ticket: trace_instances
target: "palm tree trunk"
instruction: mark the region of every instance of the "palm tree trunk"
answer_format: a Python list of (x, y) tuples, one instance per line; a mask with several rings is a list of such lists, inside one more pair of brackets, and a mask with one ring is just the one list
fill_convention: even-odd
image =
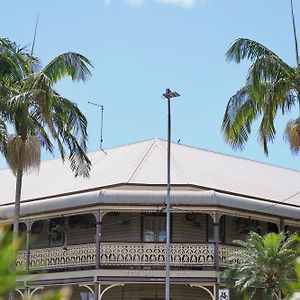
[(19, 167), (16, 177), (16, 185), (15, 200), (14, 215), (13, 234), (13, 241), (15, 241), (18, 239), (19, 231), (19, 227), (20, 209), (21, 193), (22, 187), (23, 171), (21, 167)]
[[(13, 242), (14, 242), (18, 239), (19, 233), (19, 224), (20, 212), (21, 192), (22, 188), (23, 170), (21, 164), (18, 165), (20, 165), (16, 176), (16, 184), (15, 199), (14, 214), (13, 233)], [(9, 300), (14, 300), (15, 298), (15, 291), (11, 291), (9, 295)], [(14, 264), (13, 269), (12, 271), (15, 272), (16, 268), (16, 264)]]

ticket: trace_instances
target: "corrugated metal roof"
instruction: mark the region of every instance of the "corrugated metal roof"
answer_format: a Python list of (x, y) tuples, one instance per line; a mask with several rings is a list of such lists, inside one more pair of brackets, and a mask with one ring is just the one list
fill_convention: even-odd
[[(55, 212), (76, 208), (80, 208), (91, 205), (114, 205), (119, 204), (135, 206), (148, 205), (160, 206), (164, 206), (166, 195), (166, 191), (150, 190), (110, 190), (102, 189), (97, 191), (86, 192), (82, 194), (76, 194), (26, 202), (21, 205), (20, 215), (24, 217), (29, 215), (33, 215), (38, 213)], [(300, 219), (300, 207), (279, 204), (277, 205), (266, 205), (265, 201), (222, 193), (209, 190), (205, 191), (188, 191), (171, 191), (171, 196), (170, 198), (172, 207), (176, 212), (176, 208), (180, 210), (177, 206), (188, 206), (192, 205), (199, 206), (220, 206), (232, 208), (239, 210), (247, 210), (254, 213), (256, 212), (261, 213), (296, 219)], [(10, 204), (0, 209), (0, 220), (13, 219), (14, 213), (14, 204)]]
[[(57, 195), (73, 193), (93, 189), (97, 189), (118, 184), (130, 184), (157, 185), (166, 184), (166, 152), (167, 144), (165, 140), (153, 139), (101, 151), (89, 153), (93, 166), (89, 179), (75, 178), (67, 163), (62, 164), (61, 160), (56, 159), (43, 162), (38, 174), (24, 175), (22, 200), (28, 200), (51, 197)], [(300, 206), (300, 194), (290, 197), (300, 191), (300, 172), (245, 159), (204, 150), (188, 146), (172, 143), (171, 176), (171, 184), (192, 185), (219, 191), (275, 201), (283, 201), (288, 204)], [(0, 170), (0, 177), (1, 186), (0, 195), (0, 205), (14, 202), (15, 179), (10, 170)]]

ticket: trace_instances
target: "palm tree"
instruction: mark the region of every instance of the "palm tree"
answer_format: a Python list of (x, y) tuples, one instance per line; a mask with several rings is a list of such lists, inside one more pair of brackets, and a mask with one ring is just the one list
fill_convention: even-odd
[(278, 234), (274, 233), (270, 233), (265, 236), (261, 236), (255, 232), (251, 232), (249, 238), (244, 241), (235, 241), (236, 244), (244, 248), (241, 253), (233, 255), (229, 260), (230, 267), (224, 272), (223, 277), (225, 281), (228, 285), (233, 287), (239, 295), (248, 295), (252, 298), (259, 295), (265, 299), (280, 299), (282, 293), (286, 295), (291, 292), (290, 287), (290, 281), (295, 279), (295, 263), (297, 252), (295, 246), (297, 239), (297, 235), (292, 235), (287, 239), (283, 232)]
[[(24, 48), (20, 48), (16, 43), (12, 42), (6, 38), (0, 38), (0, 66), (1, 64), (0, 73), (0, 99), (9, 98), (10, 87), (17, 85), (18, 81), (28, 72), (28, 54)], [(3, 100), (0, 103), (0, 152), (4, 153), (3, 152), (4, 148), (7, 138), (7, 131), (5, 119), (6, 117), (5, 113), (6, 104)]]
[[(300, 118), (297, 118), (297, 119), (289, 121), (286, 127), (284, 135), (285, 139), (289, 142), (292, 153), (297, 154), (299, 153), (300, 147)], [(296, 59), (296, 63), (299, 70), (300, 65), (300, 61), (298, 46), (297, 34), (296, 30), (294, 13), (293, 4), (293, 0), (291, 0), (291, 7), (292, 19), (294, 38), (295, 47)], [(299, 86), (297, 91), (298, 95), (299, 109), (300, 111), (300, 103)]]
[[(264, 151), (268, 155), (268, 143), (274, 140), (276, 133), (274, 122), (276, 116), (279, 110), (284, 114), (292, 109), (295, 104), (300, 104), (300, 71), (298, 47), (292, 0), (291, 5), (295, 44), (297, 62), (296, 67), (290, 66), (286, 63), (275, 53), (263, 45), (255, 41), (244, 38), (237, 39), (229, 49), (226, 54), (227, 59), (238, 63), (246, 59), (251, 61), (245, 86), (240, 89), (236, 94), (231, 97), (227, 105), (222, 124), (222, 129), (225, 139), (233, 148), (242, 149), (247, 141), (251, 132), (251, 128), (252, 124), (257, 118), (261, 117), (258, 133), (259, 142), (263, 145)], [(298, 153), (300, 146), (300, 118), (288, 123), (285, 133), (285, 136), (289, 142), (292, 152)]]
[[(54, 58), (49, 64), (42, 68), (38, 60), (25, 52), (21, 56), (20, 60), (25, 64), (13, 64), (2, 77), (4, 89), (0, 94), (1, 121), (0, 126), (0, 139), (2, 135), (2, 150), (9, 166), (16, 177), (16, 187), (14, 221), (14, 240), (18, 237), (21, 192), (23, 174), (39, 167), (40, 163), (41, 147), (52, 153), (55, 151), (53, 141), (57, 144), (58, 150), (63, 160), (65, 160), (67, 150), (71, 169), (75, 172), (75, 176), (88, 177), (91, 164), (86, 154), (87, 132), (87, 120), (75, 103), (55, 92), (54, 85), (61, 79), (69, 75), (73, 81), (86, 81), (91, 75), (89, 68), (91, 64), (89, 60), (80, 54), (71, 52), (62, 54)], [(10, 124), (14, 129), (13, 134), (8, 135), (5, 124)], [(17, 51), (12, 51), (13, 58), (17, 61)], [(4, 51), (0, 52), (0, 59), (8, 53)]]

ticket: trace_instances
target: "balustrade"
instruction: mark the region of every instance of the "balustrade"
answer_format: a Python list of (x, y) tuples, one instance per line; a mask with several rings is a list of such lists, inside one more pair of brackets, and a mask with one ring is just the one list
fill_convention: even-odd
[[(232, 258), (234, 258), (233, 260), (234, 262), (238, 262), (239, 261), (241, 257), (241, 251), (242, 253), (243, 249), (234, 246), (224, 245), (221, 244), (219, 247), (219, 262), (221, 267), (226, 267), (230, 264), (232, 263)], [(231, 260), (229, 263), (229, 258), (231, 258)]]
[[(101, 242), (100, 258), (101, 266), (105, 267), (148, 266), (159, 267), (163, 268), (166, 256), (166, 248), (164, 243), (131, 243)], [(57, 247), (41, 249), (30, 249), (30, 270), (39, 271), (76, 268), (83, 268), (94, 267), (96, 262), (96, 244), (83, 244), (81, 245), (75, 245), (64, 247)], [(214, 266), (214, 244), (191, 244), (173, 243), (171, 246), (171, 257), (170, 259), (172, 267), (191, 267)], [(219, 251), (220, 265), (226, 267), (228, 257), (240, 250), (233, 246), (220, 245)], [(25, 269), (26, 257), (25, 251), (20, 251), (18, 255), (17, 264), (19, 269)]]

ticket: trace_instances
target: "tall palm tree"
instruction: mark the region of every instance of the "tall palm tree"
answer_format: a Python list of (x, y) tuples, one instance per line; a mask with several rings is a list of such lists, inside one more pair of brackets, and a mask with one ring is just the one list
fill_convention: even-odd
[[(9, 166), (16, 177), (16, 187), (14, 221), (14, 239), (18, 238), (20, 204), (23, 174), (39, 167), (40, 163), (41, 148), (44, 148), (52, 154), (55, 150), (53, 142), (57, 144), (58, 150), (63, 160), (68, 155), (71, 169), (75, 172), (75, 176), (88, 176), (91, 164), (86, 154), (87, 132), (87, 120), (75, 103), (62, 96), (54, 89), (54, 85), (61, 79), (68, 76), (75, 81), (86, 81), (91, 75), (89, 68), (92, 66), (89, 60), (79, 53), (68, 52), (57, 56), (42, 69), (38, 60), (26, 53), (22, 55), (25, 62), (24, 67), (14, 63), (1, 78), (6, 84), (4, 89), (0, 94), (1, 121), (0, 126), (0, 139), (2, 137), (2, 150)], [(10, 124), (14, 129), (13, 134), (7, 135), (6, 124)], [(16, 52), (11, 55), (16, 59)], [(3, 51), (3, 57), (8, 53)], [(14, 66), (19, 66), (14, 71)]]
[[(286, 127), (285, 131), (284, 136), (289, 143), (290, 144), (290, 148), (293, 153), (298, 154), (300, 149), (300, 117), (296, 119), (289, 121)], [(292, 19), (294, 38), (295, 47), (296, 59), (296, 64), (299, 70), (300, 67), (300, 60), (298, 46), (297, 34), (296, 29), (294, 13), (293, 4), (293, 0), (290, 0), (291, 8)], [(299, 115), (300, 113), (300, 103), (299, 86), (297, 91), (298, 93), (299, 111)]]
[(261, 236), (255, 232), (251, 232), (249, 238), (244, 241), (235, 241), (236, 244), (244, 248), (242, 254), (236, 254), (229, 258), (230, 267), (224, 272), (223, 277), (225, 281), (228, 285), (233, 287), (239, 295), (247, 295), (251, 299), (256, 296), (259, 296), (259, 299), (280, 299), (282, 293), (286, 295), (292, 292), (290, 282), (296, 277), (295, 270), (295, 262), (297, 254), (296, 246), (297, 235), (291, 235), (287, 240), (283, 232), (278, 234), (274, 233), (270, 233), (265, 236)]
[[(292, 0), (291, 5), (297, 63), (296, 67), (290, 66), (286, 63), (275, 53), (263, 45), (255, 41), (244, 38), (240, 38), (235, 41), (226, 53), (227, 60), (238, 63), (246, 59), (251, 61), (245, 86), (240, 89), (236, 94), (231, 97), (227, 105), (222, 124), (222, 130), (226, 141), (234, 148), (243, 149), (244, 145), (247, 141), (251, 132), (252, 123), (261, 116), (258, 132), (258, 139), (263, 146), (265, 154), (268, 154), (268, 143), (274, 140), (276, 133), (274, 122), (276, 116), (279, 111), (283, 114), (291, 110), (294, 105), (298, 103), (300, 106), (300, 71), (298, 47)], [(288, 123), (285, 133), (287, 139), (290, 143), (290, 147), (293, 153), (298, 153), (300, 148), (300, 118)]]

